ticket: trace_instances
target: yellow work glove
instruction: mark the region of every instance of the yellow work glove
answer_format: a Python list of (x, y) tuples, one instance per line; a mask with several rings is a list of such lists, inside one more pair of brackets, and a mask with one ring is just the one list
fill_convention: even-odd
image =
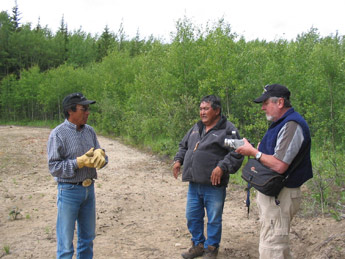
[(105, 158), (105, 152), (101, 149), (96, 149), (95, 151), (94, 149), (93, 158), (91, 159), (91, 163), (93, 163), (95, 168), (99, 169), (103, 167), (106, 161)]
[(78, 167), (79, 168), (87, 167), (94, 168), (94, 165), (92, 161), (91, 160), (94, 155), (94, 148), (91, 148), (90, 150), (83, 155), (79, 157), (76, 158)]

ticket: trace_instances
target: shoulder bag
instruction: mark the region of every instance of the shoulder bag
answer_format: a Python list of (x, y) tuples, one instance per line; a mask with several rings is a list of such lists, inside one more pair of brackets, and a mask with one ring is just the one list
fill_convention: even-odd
[(249, 158), (248, 161), (242, 170), (242, 178), (251, 185), (247, 187), (253, 187), (262, 193), (269, 196), (278, 196), (280, 192), (284, 185), (284, 183), (288, 175), (278, 173), (265, 166), (261, 163), (253, 158)]
[(285, 185), (285, 183), (288, 178), (290, 173), (296, 169), (303, 159), (308, 151), (310, 146), (310, 142), (306, 148), (300, 153), (298, 153), (296, 157), (291, 164), (288, 169), (284, 174), (280, 174), (277, 172), (267, 167), (258, 161), (253, 158), (248, 157), (248, 161), (242, 170), (242, 178), (248, 183), (247, 192), (247, 198), (246, 205), (248, 208), (248, 214), (249, 216), (250, 196), (250, 188), (253, 187), (260, 192), (266, 195), (270, 196), (274, 196), (276, 204), (279, 205), (280, 201), (278, 200), (278, 196), (281, 190)]

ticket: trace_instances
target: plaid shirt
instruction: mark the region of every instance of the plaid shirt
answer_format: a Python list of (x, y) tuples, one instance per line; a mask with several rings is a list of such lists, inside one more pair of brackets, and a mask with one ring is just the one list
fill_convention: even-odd
[[(91, 126), (85, 124), (80, 131), (77, 130), (77, 126), (66, 119), (63, 123), (56, 127), (50, 134), (47, 145), (48, 160), (49, 170), (50, 172), (57, 182), (61, 182), (74, 183), (81, 182), (86, 179), (97, 179), (97, 173), (95, 168), (84, 167), (80, 169), (78, 168), (76, 158), (86, 153), (89, 149), (93, 147), (96, 149), (100, 148), (95, 131)], [(108, 158), (106, 155), (106, 163), (108, 163)]]

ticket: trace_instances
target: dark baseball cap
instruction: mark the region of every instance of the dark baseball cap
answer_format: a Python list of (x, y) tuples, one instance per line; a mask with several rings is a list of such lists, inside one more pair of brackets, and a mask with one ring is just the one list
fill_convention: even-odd
[(277, 84), (273, 84), (271, 85), (267, 85), (264, 87), (264, 91), (261, 96), (255, 99), (254, 102), (259, 103), (263, 102), (269, 98), (272, 97), (283, 97), (289, 100), (290, 96), (290, 92), (287, 87)]
[(81, 93), (73, 93), (68, 95), (63, 99), (63, 103), (62, 103), (64, 108), (69, 106), (73, 104), (87, 105), (96, 103), (96, 101), (91, 100), (87, 100), (85, 96)]

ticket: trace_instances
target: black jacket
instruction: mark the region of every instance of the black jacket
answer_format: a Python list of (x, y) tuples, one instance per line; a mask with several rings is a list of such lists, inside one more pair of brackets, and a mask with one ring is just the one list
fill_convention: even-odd
[(213, 169), (218, 166), (223, 170), (223, 174), (220, 186), (227, 186), (229, 179), (229, 174), (235, 173), (241, 166), (243, 160), (243, 156), (235, 152), (224, 146), (224, 142), (225, 138), (240, 138), (238, 131), (232, 123), (227, 120), (225, 116), (221, 116), (221, 117), (217, 124), (205, 134), (205, 135), (202, 139), (201, 136), (205, 125), (200, 121), (193, 126), (183, 138), (179, 145), (179, 150), (173, 160), (179, 160), (183, 166), (182, 180), (203, 184), (211, 185), (212, 184), (210, 179)]

